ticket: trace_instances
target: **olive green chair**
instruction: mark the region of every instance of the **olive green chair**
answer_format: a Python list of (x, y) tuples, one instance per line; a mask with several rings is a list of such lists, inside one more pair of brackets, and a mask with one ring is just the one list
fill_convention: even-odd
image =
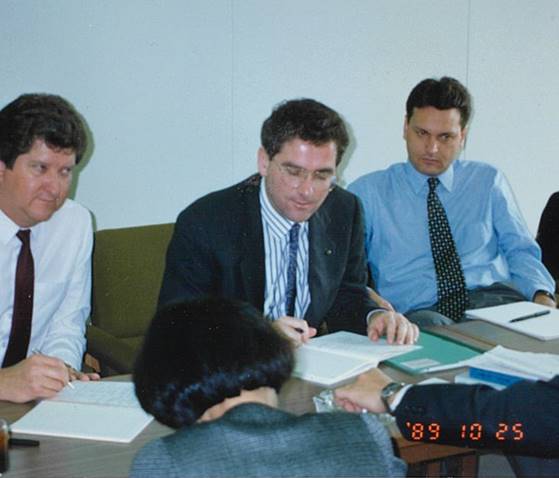
[(87, 331), (87, 353), (100, 364), (101, 374), (130, 373), (147, 328), (155, 311), (164, 268), (166, 251), (173, 229), (173, 224), (165, 224), (96, 231), (93, 256), (93, 290), (91, 319)]

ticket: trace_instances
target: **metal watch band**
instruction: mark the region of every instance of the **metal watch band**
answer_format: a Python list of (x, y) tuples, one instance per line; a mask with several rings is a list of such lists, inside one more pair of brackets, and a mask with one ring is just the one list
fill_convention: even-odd
[(383, 388), (381, 392), (380, 397), (386, 409), (387, 413), (391, 412), (390, 404), (389, 404), (388, 400), (405, 386), (406, 384), (402, 382), (391, 382)]

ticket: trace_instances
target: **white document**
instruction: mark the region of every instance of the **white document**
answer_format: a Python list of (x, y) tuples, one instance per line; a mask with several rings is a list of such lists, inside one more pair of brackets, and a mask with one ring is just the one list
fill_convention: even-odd
[(509, 349), (502, 346), (496, 346), (491, 350), (469, 360), (467, 365), (491, 371), (499, 372), (532, 380), (549, 380), (559, 373), (559, 355), (548, 353), (525, 352)]
[[(559, 309), (555, 309), (531, 302), (517, 302), (498, 306), (467, 310), (466, 314), (470, 317), (490, 322), (510, 329), (523, 334), (542, 340), (550, 340), (559, 338)], [(535, 317), (515, 322), (511, 322), (512, 320), (529, 316), (535, 314), (546, 314)]]
[(359, 374), (377, 366), (383, 360), (412, 351), (421, 347), (414, 345), (389, 345), (384, 338), (376, 342), (372, 342), (365, 336), (349, 332), (341, 331), (310, 340), (308, 344), (299, 347), (296, 352), (296, 365), (292, 375), (325, 386), (330, 386)]
[(75, 388), (65, 387), (57, 396), (40, 402), (29, 412), (11, 426), (12, 432), (18, 433), (76, 438), (127, 443), (131, 442), (151, 421), (153, 417), (143, 411), (135, 395), (133, 383), (105, 381), (97, 382), (84, 382), (76, 381), (72, 383)]
[[(530, 380), (549, 380), (559, 373), (559, 355), (555, 354), (547, 353), (526, 352), (509, 349), (499, 345), (484, 353), (470, 359), (453, 364), (454, 367), (475, 367), (489, 371), (498, 372)], [(436, 367), (437, 371), (444, 370), (444, 367)]]

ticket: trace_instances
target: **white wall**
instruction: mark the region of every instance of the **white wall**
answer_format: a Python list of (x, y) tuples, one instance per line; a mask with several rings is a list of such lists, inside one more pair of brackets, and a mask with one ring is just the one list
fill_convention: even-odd
[(76, 199), (94, 212), (98, 229), (173, 221), (180, 210), (203, 193), (237, 182), (255, 170), (255, 152), (259, 144), (259, 127), (274, 105), (283, 99), (306, 96), (315, 98), (337, 109), (348, 121), (355, 139), (354, 149), (342, 172), (345, 184), (371, 170), (406, 159), (401, 135), (405, 100), (411, 88), (424, 77), (452, 75), (468, 85), (476, 102), (466, 157), (491, 162), (502, 169), (511, 182), (531, 230), (535, 232), (541, 211), (549, 194), (558, 190), (559, 116), (559, 3), (554, 0), (450, 0), (1, 0), (0, 5), (0, 105), (4, 105), (23, 92), (42, 91), (58, 93), (68, 98), (86, 118), (94, 136), (93, 155), (79, 174)]

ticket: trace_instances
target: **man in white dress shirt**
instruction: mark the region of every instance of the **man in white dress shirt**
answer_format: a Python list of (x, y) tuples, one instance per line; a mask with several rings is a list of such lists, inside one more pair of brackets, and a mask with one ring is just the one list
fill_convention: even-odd
[(0, 400), (20, 402), (53, 396), (71, 380), (99, 379), (98, 375), (79, 372), (85, 347), (85, 326), (90, 310), (92, 233), (91, 217), (88, 211), (67, 197), (71, 185), (73, 169), (83, 156), (86, 146), (86, 137), (83, 122), (70, 104), (61, 97), (43, 94), (29, 94), (21, 96), (0, 111), (0, 284), (0, 387)]

